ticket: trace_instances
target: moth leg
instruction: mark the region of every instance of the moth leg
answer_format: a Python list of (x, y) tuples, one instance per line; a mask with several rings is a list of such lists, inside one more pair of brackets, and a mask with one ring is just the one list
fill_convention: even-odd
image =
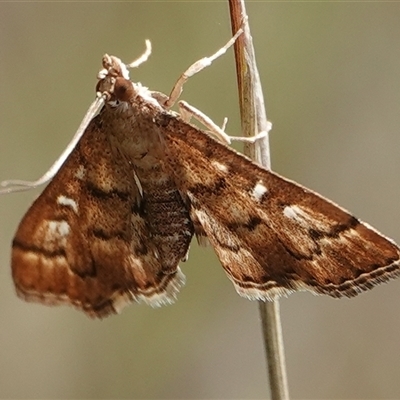
[(189, 122), (192, 116), (206, 127), (208, 128), (211, 133), (215, 136), (222, 142), (227, 144), (231, 144), (231, 137), (224, 132), (225, 127), (227, 122), (227, 118), (225, 118), (222, 127), (220, 127), (216, 124), (205, 114), (196, 108), (190, 105), (186, 101), (181, 101), (177, 104), (179, 104), (180, 115), (185, 122)]
[(243, 29), (241, 27), (232, 38), (221, 48), (211, 56), (202, 58), (194, 63), (180, 76), (175, 84), (172, 89), (167, 101), (164, 104), (166, 108), (171, 108), (175, 104), (177, 100), (180, 96), (182, 92), (184, 83), (192, 76), (199, 72), (205, 68), (211, 65), (213, 61), (225, 53), (235, 42), (238, 37), (243, 33)]
[(272, 128), (272, 123), (269, 121), (267, 121), (268, 125), (266, 130), (260, 132), (253, 136), (246, 137), (234, 136), (230, 136), (230, 140), (233, 141), (238, 141), (250, 143), (254, 143), (259, 140), (262, 139), (263, 139), (267, 136), (269, 132)]
[(242, 137), (230, 136), (225, 133), (225, 129), (227, 121), (226, 117), (221, 128), (216, 124), (206, 115), (202, 112), (196, 108), (190, 105), (184, 101), (179, 102), (180, 115), (185, 122), (189, 122), (192, 116), (206, 127), (208, 128), (209, 132), (222, 142), (228, 144), (229, 144), (233, 141), (239, 141), (244, 142), (253, 143), (267, 136), (268, 132), (272, 129), (272, 125), (268, 120), (268, 126), (266, 131), (259, 132), (258, 134), (250, 137)]

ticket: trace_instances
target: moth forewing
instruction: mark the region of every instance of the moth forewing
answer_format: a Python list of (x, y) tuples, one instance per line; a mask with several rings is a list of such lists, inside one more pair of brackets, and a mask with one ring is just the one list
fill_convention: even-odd
[(191, 216), (198, 221), (217, 253), (222, 264), (241, 295), (249, 298), (270, 300), (294, 290), (309, 290), (316, 293), (325, 293), (334, 297), (352, 296), (379, 283), (399, 275), (400, 250), (395, 243), (335, 204), (317, 194), (254, 163), (242, 155), (218, 142), (197, 128), (185, 125), (175, 118), (169, 118), (165, 133), (169, 154), (169, 165), (182, 192), (187, 192), (191, 202)]
[(184, 277), (178, 267), (179, 260), (185, 256), (190, 239), (186, 231), (186, 242), (180, 242), (180, 251), (178, 255), (165, 254), (165, 236), (159, 237), (153, 231), (154, 226), (147, 216), (149, 208), (154, 214), (158, 211), (152, 202), (144, 202), (146, 197), (141, 195), (131, 171), (131, 167), (125, 158), (119, 156), (120, 149), (112, 148), (108, 135), (102, 128), (108, 109), (104, 109), (91, 123), (80, 141), (56, 176), (28, 211), (19, 226), (13, 242), (12, 259), (13, 278), (19, 295), (23, 298), (52, 304), (69, 303), (81, 309), (91, 316), (101, 317), (118, 310), (133, 300), (146, 302), (154, 306), (172, 302), (179, 288), (184, 282)]

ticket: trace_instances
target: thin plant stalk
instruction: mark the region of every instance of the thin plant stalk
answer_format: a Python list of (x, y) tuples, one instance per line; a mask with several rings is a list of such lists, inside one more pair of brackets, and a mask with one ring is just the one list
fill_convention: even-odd
[[(253, 136), (265, 131), (266, 136), (252, 144), (246, 142), (244, 153), (266, 168), (271, 170), (271, 164), (268, 135), (270, 124), (267, 119), (263, 94), (257, 69), (251, 35), (245, 7), (244, 0), (229, 0), (230, 13), (233, 34), (243, 25), (244, 32), (235, 43), (235, 55), (242, 129), (242, 136)], [(273, 400), (289, 400), (289, 394), (281, 323), (279, 301), (267, 302), (259, 301), (259, 309), (269, 376), (271, 396)]]

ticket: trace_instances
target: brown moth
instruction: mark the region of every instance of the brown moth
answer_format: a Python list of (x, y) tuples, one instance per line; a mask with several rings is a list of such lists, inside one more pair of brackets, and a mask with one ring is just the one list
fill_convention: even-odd
[[(333, 297), (352, 296), (399, 275), (399, 249), (395, 243), (341, 208), (317, 194), (258, 165), (193, 125), (169, 109), (179, 95), (185, 80), (221, 54), (231, 45), (232, 41), (201, 66), (190, 69), (181, 77), (169, 97), (130, 81), (126, 66), (116, 57), (104, 56), (97, 86), (98, 97), (84, 121), (70, 148), (44, 177), (30, 185), (34, 186), (52, 179), (21, 221), (12, 244), (12, 273), (18, 295), (25, 300), (51, 304), (71, 304), (91, 317), (103, 317), (119, 311), (133, 301), (144, 302), (154, 306), (173, 302), (185, 279), (178, 265), (187, 255), (193, 235), (210, 242), (239, 294), (250, 299), (271, 300), (298, 290), (308, 290), (316, 294), (327, 294)], [(147, 58), (147, 54), (130, 66), (136, 66)], [(27, 183), (14, 181), (13, 185), (30, 186)]]

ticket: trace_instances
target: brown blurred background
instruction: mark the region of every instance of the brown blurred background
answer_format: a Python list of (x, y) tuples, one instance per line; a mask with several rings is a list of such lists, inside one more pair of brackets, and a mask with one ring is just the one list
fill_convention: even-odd
[[(9, 273), (10, 243), (18, 223), (39, 190), (0, 197), (0, 398), (262, 398), (269, 397), (257, 305), (237, 296), (211, 249), (199, 249), (193, 244), (189, 261), (182, 266), (188, 280), (175, 305), (155, 310), (142, 305), (132, 305), (120, 315), (96, 322), (68, 307), (50, 308), (17, 300)], [(400, 3), (298, 3), (248, 2), (247, 7), (270, 120), (275, 124), (271, 136), (273, 169), (329, 197), (400, 242), (399, 210), (400, 182)], [(168, 92), (181, 72), (192, 62), (215, 51), (231, 36), (226, 2), (161, 2), (69, 3), (2, 3), (0, 9), (0, 180), (11, 178), (34, 179), (41, 175), (59, 155), (76, 130), (92, 99), (102, 55), (107, 52), (129, 61), (142, 53), (146, 37), (152, 40), (153, 56), (130, 76), (155, 90)], [(293, 398), (400, 398), (400, 280), (379, 287), (352, 300), (335, 300), (300, 292), (281, 302), (290, 389)], [(233, 51), (188, 82), (182, 97), (220, 123), (229, 116), (228, 132), (240, 134)]]

